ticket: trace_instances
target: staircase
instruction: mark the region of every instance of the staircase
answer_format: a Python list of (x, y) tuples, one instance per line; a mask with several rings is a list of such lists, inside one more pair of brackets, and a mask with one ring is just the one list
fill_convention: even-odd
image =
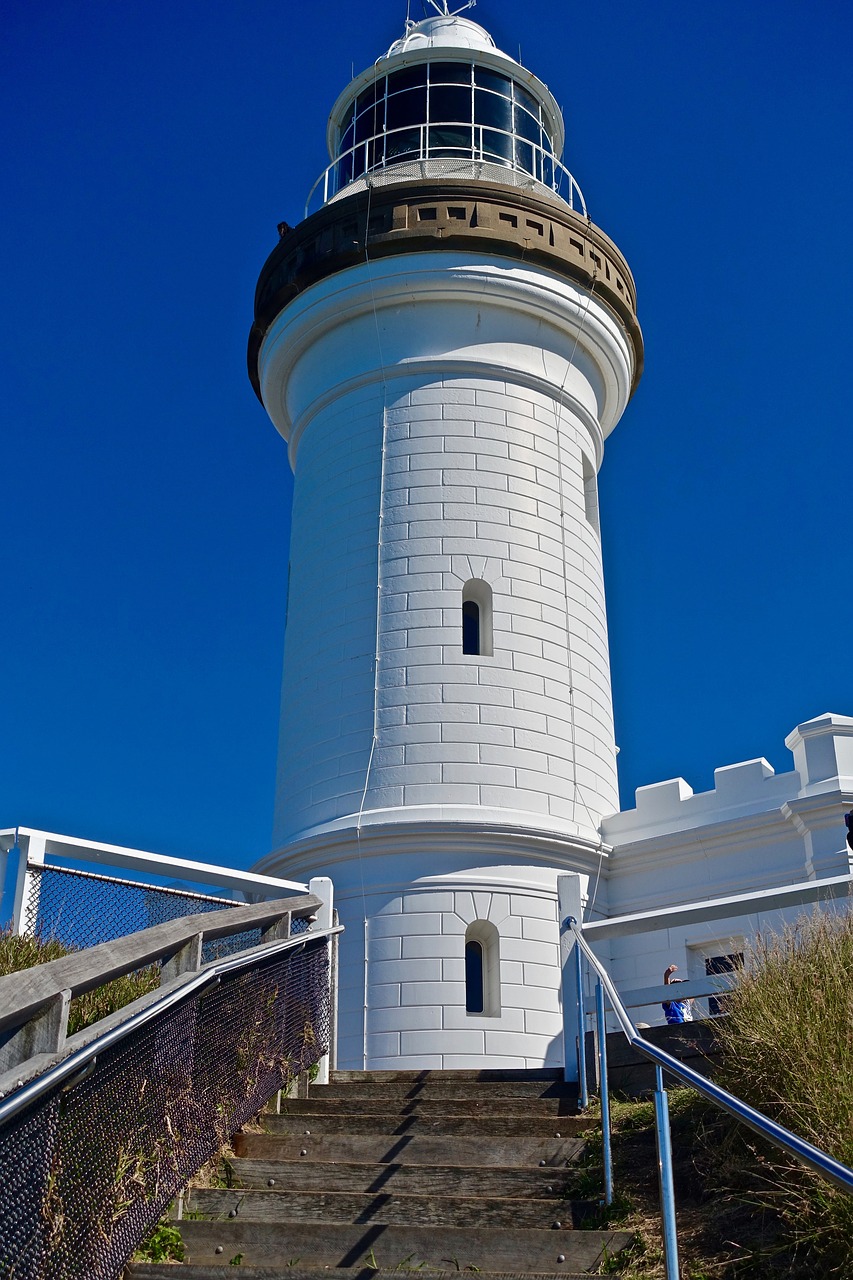
[(221, 1280), (239, 1273), (257, 1280), (369, 1280), (381, 1271), (470, 1272), (488, 1280), (488, 1273), (559, 1275), (564, 1280), (595, 1272), (602, 1261), (631, 1243), (628, 1232), (582, 1228), (594, 1205), (569, 1200), (573, 1164), (583, 1149), (583, 1132), (596, 1122), (577, 1116), (576, 1089), (563, 1083), (559, 1071), (335, 1072), (329, 1085), (310, 1086), (308, 1098), (282, 1100), (282, 1113), (263, 1116), (267, 1132), (237, 1134), (229, 1189), (196, 1189), (187, 1194), (180, 1228), (187, 1254), (182, 1270), (173, 1265), (131, 1264), (125, 1273), (131, 1280)]

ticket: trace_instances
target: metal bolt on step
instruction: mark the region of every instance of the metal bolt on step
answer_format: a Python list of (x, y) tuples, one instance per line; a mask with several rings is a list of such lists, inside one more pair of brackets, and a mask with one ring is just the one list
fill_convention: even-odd
[(275, 1178), (271, 1178), (267, 1180), (267, 1186), (270, 1187), (274, 1187), (276, 1184)]
[(564, 1254), (559, 1254), (557, 1257), (557, 1262), (560, 1263), (564, 1263), (566, 1259)]
[(307, 1155), (307, 1150), (303, 1148), (300, 1152), (300, 1156), (304, 1156), (303, 1157)]
[(562, 1222), (558, 1220), (553, 1223), (553, 1228), (556, 1229), (562, 1229)]
[(310, 1130), (306, 1129), (305, 1131), (304, 1129), (304, 1136), (310, 1136)]
[(544, 1159), (539, 1160), (539, 1167), (545, 1167), (546, 1163)]
[(214, 1248), (214, 1253), (218, 1255), (224, 1252), (223, 1246), (219, 1245)]
[(233, 1219), (237, 1217), (237, 1210), (235, 1209), (231, 1209), (228, 1214), (228, 1217)]
[(546, 1189), (546, 1193), (553, 1193), (553, 1189), (554, 1189), (552, 1185), (547, 1185), (545, 1189)]
[(560, 1132), (556, 1132), (558, 1133), (555, 1133), (555, 1138), (561, 1138), (561, 1136), (562, 1136)]

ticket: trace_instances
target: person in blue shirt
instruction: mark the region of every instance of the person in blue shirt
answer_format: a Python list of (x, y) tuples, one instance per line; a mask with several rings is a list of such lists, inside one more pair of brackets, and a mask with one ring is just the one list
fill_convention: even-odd
[[(693, 1021), (692, 999), (686, 998), (684, 999), (665, 1002), (662, 1005), (667, 1023), (681, 1023)], [(677, 971), (678, 965), (670, 965), (664, 972), (663, 980), (665, 985), (669, 985), (673, 983), (678, 983), (685, 980), (679, 979), (673, 979), (672, 975)]]

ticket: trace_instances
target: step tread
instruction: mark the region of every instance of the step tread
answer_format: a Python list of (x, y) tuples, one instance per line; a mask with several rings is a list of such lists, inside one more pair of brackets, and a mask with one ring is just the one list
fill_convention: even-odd
[(330, 1081), (334, 1083), (360, 1083), (419, 1082), (437, 1079), (471, 1081), (483, 1083), (514, 1081), (555, 1081), (563, 1083), (563, 1069), (558, 1067), (540, 1068), (427, 1069), (351, 1070), (331, 1070)]
[[(282, 1098), (279, 1113), (294, 1115), (347, 1115), (355, 1112), (359, 1114), (402, 1115), (412, 1114), (427, 1115), (488, 1115), (495, 1109), (495, 1100), (478, 1095), (464, 1098), (438, 1097), (395, 1099), (368, 1096), (363, 1089), (358, 1098), (348, 1094), (337, 1096), (317, 1096), (313, 1091), (307, 1099)], [(505, 1115), (578, 1115), (577, 1097), (570, 1094), (562, 1096), (505, 1097), (500, 1100), (500, 1112)], [(265, 1118), (277, 1114), (273, 1106), (264, 1113)]]
[(430, 1080), (373, 1082), (363, 1080), (348, 1082), (333, 1081), (328, 1084), (309, 1085), (308, 1098), (360, 1097), (416, 1099), (449, 1097), (462, 1099), (475, 1098), (487, 1101), (490, 1106), (497, 1099), (514, 1099), (532, 1097), (577, 1099), (577, 1087), (558, 1080), (517, 1079), (500, 1082), (482, 1082), (461, 1080), (438, 1075)]
[(264, 1124), (269, 1132), (277, 1135), (306, 1136), (327, 1136), (345, 1134), (353, 1136), (382, 1135), (463, 1136), (488, 1138), (509, 1136), (536, 1137), (572, 1136), (596, 1126), (596, 1121), (578, 1115), (548, 1116), (494, 1114), (487, 1111), (479, 1116), (444, 1116), (436, 1114), (378, 1115), (351, 1114), (331, 1115), (282, 1114), (264, 1116)]
[[(231, 1265), (213, 1265), (183, 1264), (179, 1278), (173, 1264), (133, 1263), (127, 1266), (125, 1273), (127, 1280), (233, 1280), (236, 1274), (247, 1280), (392, 1280), (400, 1280), (401, 1271), (368, 1267), (335, 1267), (313, 1268), (299, 1266), (269, 1267), (242, 1266), (238, 1274)], [(477, 1280), (491, 1280), (492, 1276), (505, 1280), (589, 1280), (589, 1272), (569, 1272), (562, 1269), (553, 1272), (481, 1271), (477, 1274)], [(458, 1280), (459, 1272), (418, 1268), (416, 1280), (444, 1280), (451, 1276)]]
[(476, 1166), (538, 1167), (542, 1161), (545, 1166), (562, 1167), (576, 1160), (584, 1145), (581, 1137), (545, 1138), (431, 1137), (418, 1135), (385, 1137), (340, 1135), (291, 1137), (268, 1134), (238, 1133), (233, 1140), (234, 1153), (239, 1157), (272, 1160), (357, 1163)]
[(629, 1233), (617, 1231), (516, 1229), (496, 1227), (481, 1228), (379, 1225), (349, 1225), (303, 1222), (290, 1225), (242, 1221), (238, 1218), (222, 1223), (188, 1219), (178, 1223), (190, 1263), (216, 1264), (223, 1253), (229, 1259), (241, 1253), (244, 1266), (310, 1263), (313, 1267), (372, 1266), (391, 1268), (424, 1266), (437, 1270), (451, 1270), (554, 1271), (562, 1265), (582, 1271), (597, 1265), (606, 1256), (622, 1249), (633, 1239)]
[(193, 1189), (185, 1199), (184, 1212), (201, 1213), (206, 1219), (266, 1222), (331, 1222), (350, 1225), (376, 1223), (395, 1225), (468, 1227), (472, 1225), (546, 1230), (580, 1227), (593, 1211), (590, 1202), (574, 1202), (553, 1196), (549, 1199), (404, 1193), (383, 1191), (370, 1193), (323, 1191), (296, 1192), (278, 1189), (208, 1189)]
[[(561, 1199), (575, 1174), (573, 1169), (562, 1168), (388, 1164), (341, 1162), (336, 1163), (300, 1161), (291, 1163), (270, 1160), (236, 1157), (228, 1162), (237, 1186), (265, 1188), (271, 1178), (280, 1190), (336, 1190), (365, 1193), (391, 1190), (424, 1194), (471, 1194), (479, 1188), (481, 1194), (511, 1196), (517, 1198), (543, 1198), (550, 1195)], [(551, 1194), (545, 1189), (549, 1186), (553, 1187)]]

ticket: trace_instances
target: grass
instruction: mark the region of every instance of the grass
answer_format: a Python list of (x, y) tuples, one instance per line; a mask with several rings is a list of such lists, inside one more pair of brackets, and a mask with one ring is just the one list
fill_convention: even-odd
[[(745, 968), (728, 1002), (728, 1016), (714, 1024), (724, 1055), (715, 1077), (728, 1089), (850, 1167), (853, 1160), (853, 915), (820, 911), (778, 934), (760, 936), (745, 957)], [(669, 1090), (682, 1280), (853, 1280), (853, 1198), (771, 1147), (690, 1090)], [(664, 1274), (660, 1235), (653, 1110), (651, 1102), (614, 1102), (612, 1108), (616, 1186), (621, 1202), (602, 1220), (635, 1232), (636, 1244), (630, 1251), (605, 1262), (601, 1271), (631, 1280), (661, 1280)], [(587, 1195), (600, 1163), (600, 1144), (593, 1136), (586, 1168), (579, 1173)]]
[[(150, 966), (130, 974), (124, 975), (78, 996), (71, 1001), (67, 1031), (69, 1036), (90, 1026), (141, 996), (157, 989), (160, 980), (159, 967)], [(61, 958), (74, 950), (56, 939), (37, 936), (16, 936), (10, 924), (0, 931), (0, 977)]]

